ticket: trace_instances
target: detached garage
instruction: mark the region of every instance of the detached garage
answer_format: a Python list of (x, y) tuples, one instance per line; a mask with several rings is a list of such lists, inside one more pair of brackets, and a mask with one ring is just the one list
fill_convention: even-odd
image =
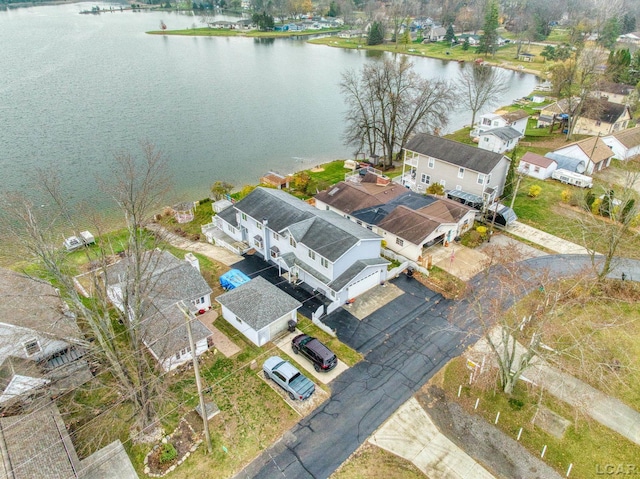
[(223, 317), (257, 346), (261, 346), (270, 341), (288, 328), (288, 320), (296, 321), (296, 313), (302, 304), (261, 277), (257, 277), (216, 298), (217, 302), (221, 304)]

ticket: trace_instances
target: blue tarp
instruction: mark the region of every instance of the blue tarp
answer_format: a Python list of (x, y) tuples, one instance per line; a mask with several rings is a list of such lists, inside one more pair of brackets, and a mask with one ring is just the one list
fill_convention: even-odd
[(250, 281), (250, 278), (245, 274), (239, 270), (233, 269), (220, 276), (220, 283), (222, 287), (226, 290), (230, 290), (235, 288)]

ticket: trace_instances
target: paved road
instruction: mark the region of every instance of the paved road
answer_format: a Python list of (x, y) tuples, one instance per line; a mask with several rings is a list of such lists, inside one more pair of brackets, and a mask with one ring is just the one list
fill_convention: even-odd
[[(451, 324), (448, 319), (452, 312), (465, 312), (464, 304), (449, 301), (403, 275), (392, 283), (406, 292), (360, 322), (343, 309), (331, 315), (325, 320), (329, 326), (336, 329), (340, 339), (365, 354), (365, 359), (344, 373), (332, 383), (332, 397), (298, 424), (235, 477), (242, 478), (326, 478), (338, 467), (402, 404), (406, 401), (452, 358), (462, 353), (478, 337), (468, 333), (474, 328), (473, 314), (454, 318), (462, 330)], [(536, 257), (523, 262), (530, 268), (522, 273), (531, 278), (531, 289), (537, 287), (535, 274), (547, 270), (556, 277), (567, 276), (593, 268), (592, 257), (585, 255), (556, 255)], [(622, 260), (617, 262), (610, 276), (619, 279), (623, 271), (628, 279), (640, 280), (640, 260)], [(480, 272), (470, 283), (477, 286), (491, 276)]]
[(337, 329), (340, 339), (366, 354), (365, 359), (338, 377), (332, 384), (332, 398), (288, 432), (283, 439), (269, 449), (236, 477), (241, 478), (326, 478), (360, 446), (393, 412), (419, 389), (446, 363), (465, 349), (467, 336), (445, 320), (453, 303), (425, 288), (416, 281), (401, 276), (394, 283), (406, 292), (361, 322), (344, 310), (330, 317), (327, 323)]

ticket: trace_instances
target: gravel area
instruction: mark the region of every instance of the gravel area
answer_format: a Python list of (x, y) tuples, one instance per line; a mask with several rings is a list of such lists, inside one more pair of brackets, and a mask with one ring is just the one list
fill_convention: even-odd
[(562, 479), (558, 473), (539, 459), (533, 456), (517, 442), (480, 417), (468, 414), (460, 405), (452, 401), (448, 401), (445, 392), (440, 388), (434, 385), (427, 385), (417, 393), (416, 398), (440, 430), (452, 441), (498, 478), (511, 479)]

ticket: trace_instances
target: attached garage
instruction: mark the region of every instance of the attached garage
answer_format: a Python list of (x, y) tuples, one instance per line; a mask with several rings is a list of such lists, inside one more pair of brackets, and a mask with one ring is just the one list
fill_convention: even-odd
[(296, 321), (298, 307), (302, 307), (301, 303), (261, 277), (256, 277), (250, 281), (216, 298), (217, 302), (221, 304), (223, 317), (251, 341), (258, 346), (262, 346), (276, 337), (287, 329), (289, 320)]
[(359, 278), (348, 286), (348, 296), (350, 299), (356, 297), (381, 283), (380, 276), (380, 272), (377, 268), (375, 271), (366, 273), (363, 277)]

